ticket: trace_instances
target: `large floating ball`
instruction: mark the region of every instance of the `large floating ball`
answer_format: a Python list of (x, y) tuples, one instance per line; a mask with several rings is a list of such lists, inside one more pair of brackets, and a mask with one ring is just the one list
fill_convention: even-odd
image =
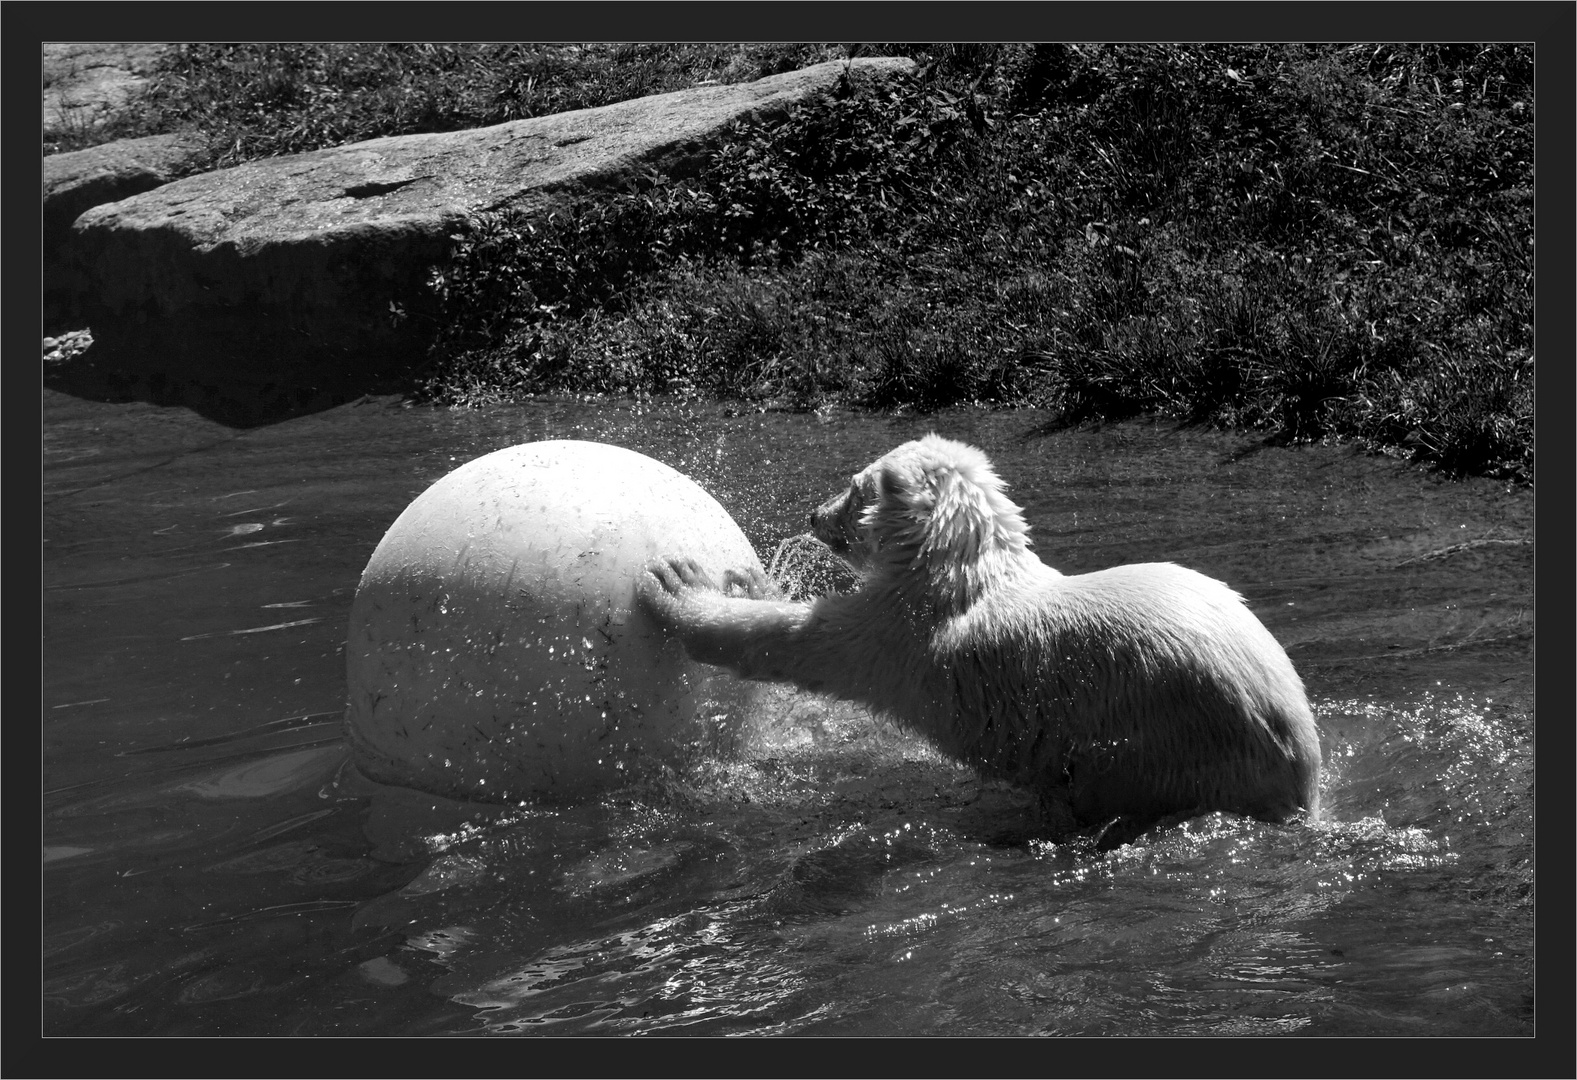
[(728, 513), (698, 485), (668, 466), (622, 447), (582, 441), (547, 441), (506, 448), (471, 461), (435, 483), (402, 512), (373, 553), (354, 598), (346, 650), (349, 699), (346, 733), (358, 767), (371, 778), (453, 797), (492, 800), (575, 799), (621, 785), (654, 763), (679, 765), (699, 751), (715, 749), (735, 733), (751, 692), (724, 672), (698, 666), (633, 604), (636, 578), (651, 557), (680, 553), (693, 557), (719, 579), (728, 568), (760, 568), (755, 551)]

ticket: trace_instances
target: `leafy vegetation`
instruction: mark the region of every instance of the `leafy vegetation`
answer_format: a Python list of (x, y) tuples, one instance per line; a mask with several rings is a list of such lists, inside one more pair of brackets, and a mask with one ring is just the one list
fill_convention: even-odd
[[(718, 394), (770, 407), (931, 407), (960, 402), (1051, 407), (1068, 423), (1154, 412), (1193, 422), (1263, 430), (1282, 440), (1349, 439), (1451, 470), (1532, 480), (1533, 53), (1527, 45), (864, 46), (864, 52), (913, 55), (919, 73), (879, 92), (845, 92), (800, 107), (779, 122), (740, 124), (694, 181), (661, 179), (564, 207), (545, 218), (478, 216), (455, 234), (452, 258), (431, 275), (444, 315), (425, 392), (438, 401), (472, 405), (546, 392)], [(149, 95), (157, 121), (207, 130), (224, 161), (377, 135), (488, 123), (720, 79), (749, 78), (844, 53), (807, 44), (753, 48), (718, 46), (366, 46), (187, 48)]]

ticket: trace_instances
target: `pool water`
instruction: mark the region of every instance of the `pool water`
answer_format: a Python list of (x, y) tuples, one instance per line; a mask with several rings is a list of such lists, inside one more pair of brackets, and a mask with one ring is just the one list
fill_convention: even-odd
[[(410, 407), (382, 397), (250, 431), (221, 427), (180, 408), (87, 402), (45, 390), (43, 500), (43, 1030), (52, 1035), (784, 1034), (835, 1035), (1531, 1035), (1533, 1031), (1533, 494), (1487, 481), (1442, 482), (1398, 461), (1144, 422), (1054, 432), (1037, 412), (950, 411), (924, 416), (753, 413), (679, 402), (547, 402), (466, 412)], [(930, 430), (982, 446), (1025, 509), (1039, 556), (1068, 574), (1134, 561), (1176, 561), (1231, 583), (1287, 648), (1314, 700), (1326, 763), (1322, 820), (1279, 826), (1214, 815), (1153, 832), (1112, 853), (1037, 838), (1024, 793), (985, 781), (862, 711), (783, 689), (769, 691), (738, 756), (641, 776), (630, 787), (581, 806), (477, 806), (372, 783), (355, 773), (343, 746), (345, 624), (359, 575), (384, 531), (419, 492), (464, 461), (514, 443), (558, 437), (609, 441), (656, 457), (697, 479), (734, 515), (766, 563), (847, 476), (897, 444)], [(804, 552), (785, 561), (803, 589), (841, 584), (837, 569)]]

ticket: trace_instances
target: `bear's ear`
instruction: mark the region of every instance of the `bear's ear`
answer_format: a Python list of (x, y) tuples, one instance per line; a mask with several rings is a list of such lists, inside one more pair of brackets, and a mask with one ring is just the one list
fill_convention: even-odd
[(958, 467), (942, 466), (927, 473), (930, 489), (930, 510), (919, 552), (928, 561), (939, 558), (965, 564), (974, 562), (994, 537), (996, 523), (989, 492)]
[(923, 540), (931, 501), (925, 487), (923, 474), (917, 474), (900, 462), (883, 459), (856, 479), (856, 488), (865, 504), (861, 518), (865, 541), (872, 556), (899, 567), (908, 567), (917, 556)]
[(863, 517), (868, 536), (889, 563), (902, 566), (939, 560), (954, 564), (972, 562), (991, 538), (994, 525), (987, 494), (962, 470), (947, 462), (897, 460), (881, 462), (874, 472), (875, 498)]

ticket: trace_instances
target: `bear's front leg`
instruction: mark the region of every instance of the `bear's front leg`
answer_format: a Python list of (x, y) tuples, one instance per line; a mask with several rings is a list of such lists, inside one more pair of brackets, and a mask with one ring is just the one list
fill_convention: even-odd
[(781, 595), (769, 579), (755, 571), (729, 571), (725, 578), (731, 595), (725, 595), (705, 569), (688, 557), (676, 557), (651, 561), (636, 583), (636, 600), (653, 619), (680, 638), (690, 656), (700, 662), (724, 666), (747, 678), (784, 678), (768, 658), (785, 656), (788, 639), (804, 622), (809, 610), (805, 605), (777, 602), (768, 598)]
[(709, 573), (691, 558), (675, 557), (651, 561), (636, 581), (636, 601), (654, 620), (688, 644), (689, 637), (706, 621), (708, 597), (721, 595)]
[(787, 597), (781, 586), (756, 566), (745, 569), (732, 569), (725, 571), (722, 591), (727, 595), (757, 600), (781, 600)]
[(707, 571), (690, 557), (652, 560), (636, 583), (637, 598), (650, 612), (671, 629), (680, 629), (685, 621), (684, 608), (705, 607), (706, 595), (713, 592), (727, 597), (771, 601), (785, 599), (782, 588), (758, 568), (732, 568), (724, 572), (724, 582), (720, 587)]

